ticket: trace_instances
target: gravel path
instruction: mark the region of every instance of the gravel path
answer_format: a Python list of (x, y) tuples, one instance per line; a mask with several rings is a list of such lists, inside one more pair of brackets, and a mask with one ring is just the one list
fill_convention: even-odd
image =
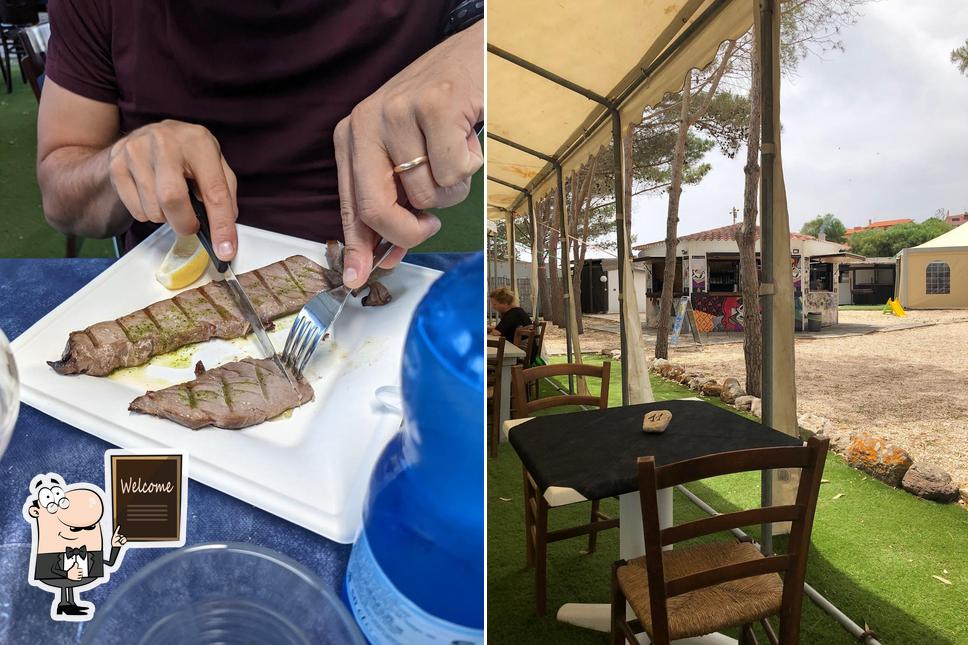
[[(796, 343), (796, 371), (799, 414), (812, 413), (829, 419), (837, 430), (847, 435), (864, 430), (883, 437), (907, 450), (915, 460), (934, 464), (949, 472), (962, 489), (968, 488), (968, 321), (928, 327), (812, 341), (800, 340)], [(741, 346), (712, 346), (699, 353), (681, 353), (673, 359), (712, 376), (736, 376), (743, 383), (745, 372)]]
[[(962, 489), (968, 489), (968, 311), (917, 311), (902, 319), (875, 311), (841, 311), (841, 322), (876, 326), (880, 330), (861, 335), (827, 338), (798, 338), (796, 342), (796, 371), (799, 414), (812, 413), (829, 419), (837, 431), (848, 434), (866, 430), (906, 449), (914, 460), (934, 464), (949, 472)], [(731, 375), (744, 382), (745, 372), (741, 342), (709, 345), (699, 351), (686, 347), (672, 353), (671, 359), (719, 380)], [(617, 348), (617, 335), (592, 331), (582, 337), (583, 352)], [(548, 351), (564, 350), (563, 336), (557, 329), (548, 336)], [(902, 328), (913, 323), (928, 325), (916, 328)]]

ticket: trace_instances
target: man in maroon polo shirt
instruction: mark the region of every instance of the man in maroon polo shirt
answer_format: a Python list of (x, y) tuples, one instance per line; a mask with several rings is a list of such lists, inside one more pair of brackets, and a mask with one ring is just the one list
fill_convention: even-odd
[(483, 55), (482, 0), (276, 0), (272, 2), (141, 0), (50, 0), (51, 31), (44, 88), (38, 116), (38, 175), (47, 220), (58, 230), (88, 237), (106, 237), (126, 232), (129, 247), (166, 221), (183, 236), (198, 230), (185, 179), (193, 179), (209, 214), (216, 253), (228, 261), (238, 250), (234, 221), (315, 240), (344, 239), (347, 246), (344, 279), (349, 286), (359, 286), (371, 263), (371, 254), (379, 235), (401, 247), (386, 265), (437, 231), (441, 223), (424, 209), (454, 205), (467, 197), (471, 177), (484, 161), (474, 127), (483, 114)]

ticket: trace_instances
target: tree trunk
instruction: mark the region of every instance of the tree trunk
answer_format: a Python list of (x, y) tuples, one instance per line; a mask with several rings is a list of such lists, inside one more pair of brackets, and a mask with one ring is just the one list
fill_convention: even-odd
[(558, 258), (560, 251), (559, 241), (560, 237), (559, 227), (554, 217), (555, 208), (554, 197), (547, 197), (542, 204), (542, 220), (548, 233), (547, 240), (547, 281), (548, 307), (545, 314), (553, 324), (559, 327), (564, 328), (562, 284)]
[(572, 243), (571, 255), (573, 263), (572, 286), (572, 296), (573, 294), (575, 313), (576, 335), (584, 334), (583, 321), (583, 313), (581, 307), (581, 275), (584, 265), (584, 255), (577, 240), (573, 240)]
[(755, 39), (751, 55), (752, 67), (752, 80), (750, 90), (750, 116), (747, 146), (747, 160), (744, 169), (745, 179), (743, 221), (735, 233), (739, 249), (742, 298), (744, 314), (744, 354), (746, 373), (746, 392), (759, 398), (762, 394), (762, 312), (759, 296), (759, 279), (756, 266), (755, 239), (758, 189), (760, 176), (759, 155), (760, 150), (761, 110), (760, 102), (761, 82)]
[(596, 155), (583, 170), (573, 173), (570, 179), (571, 197), (569, 224), (572, 243), (573, 279), (573, 295), (576, 318), (576, 326), (577, 334), (584, 333), (581, 305), (581, 296), (582, 290), (581, 277), (585, 262), (588, 241), (590, 234), (590, 224), (592, 189), (598, 158)]
[(655, 352), (657, 358), (668, 358), (668, 344), (673, 305), (673, 292), (676, 273), (677, 227), (685, 159), (685, 146), (689, 128), (706, 114), (710, 106), (735, 50), (735, 42), (729, 41), (721, 57), (719, 66), (708, 80), (709, 88), (698, 110), (691, 116), (689, 111), (690, 93), (692, 88), (693, 76), (691, 70), (686, 76), (683, 86), (680, 119), (671, 170), (671, 180), (667, 220), (666, 253), (662, 291), (660, 301), (660, 313)]
[(677, 232), (678, 217), (685, 158), (685, 144), (690, 123), (689, 112), (689, 101), (692, 82), (692, 71), (687, 74), (683, 87), (681, 111), (671, 170), (671, 184), (668, 192), (669, 198), (668, 203), (665, 264), (663, 278), (663, 286), (660, 299), (660, 310), (655, 351), (655, 358), (668, 358), (668, 343), (673, 302), (673, 294), (676, 270)]
[(550, 302), (549, 287), (545, 263), (546, 251), (547, 228), (544, 224), (541, 214), (540, 204), (536, 204), (534, 208), (535, 226), (535, 244), (537, 256), (531, 260), (537, 263), (537, 285), (539, 300), (538, 304), (541, 315), (546, 319), (550, 319), (551, 306)]

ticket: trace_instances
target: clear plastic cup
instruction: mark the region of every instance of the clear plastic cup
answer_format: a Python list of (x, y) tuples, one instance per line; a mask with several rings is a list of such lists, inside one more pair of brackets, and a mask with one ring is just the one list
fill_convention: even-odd
[(19, 379), (16, 364), (7, 339), (0, 329), (0, 456), (1, 458), (8, 444), (18, 417), (20, 396), (19, 385)]
[(335, 595), (324, 587), (319, 579), (299, 564), (274, 551), (248, 544), (227, 543), (198, 545), (180, 549), (157, 559), (122, 584), (96, 612), (90, 624), (83, 632), (82, 644), (167, 645), (263, 644), (296, 645), (339, 644), (364, 645), (364, 640), (348, 612)]

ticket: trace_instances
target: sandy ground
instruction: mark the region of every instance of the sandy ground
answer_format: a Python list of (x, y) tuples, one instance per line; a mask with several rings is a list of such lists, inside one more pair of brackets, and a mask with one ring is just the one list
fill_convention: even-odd
[[(799, 338), (795, 341), (798, 414), (812, 413), (829, 419), (837, 432), (849, 434), (864, 430), (883, 437), (908, 451), (916, 462), (931, 463), (949, 472), (962, 489), (968, 489), (968, 311), (912, 311), (907, 318), (898, 318), (875, 311), (841, 311), (839, 316), (845, 330), (862, 329), (866, 332), (837, 337)], [(673, 360), (717, 379), (733, 375), (743, 383), (745, 376), (741, 337), (732, 333), (733, 342), (706, 345), (701, 349), (686, 346), (672, 352)], [(582, 336), (582, 350), (586, 352), (617, 348), (617, 334), (591, 330)], [(547, 347), (553, 353), (564, 351), (563, 332), (549, 329)], [(652, 344), (650, 334), (644, 344)]]

